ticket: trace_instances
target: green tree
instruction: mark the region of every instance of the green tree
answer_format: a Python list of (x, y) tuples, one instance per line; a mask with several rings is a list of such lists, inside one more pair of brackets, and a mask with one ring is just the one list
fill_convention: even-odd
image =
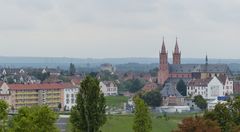
[(153, 90), (155, 91), (151, 91), (143, 94), (141, 98), (143, 99), (148, 106), (155, 107), (159, 107), (160, 106), (162, 102), (162, 98), (160, 92), (161, 91)]
[(131, 86), (130, 84), (129, 91), (132, 93), (134, 93), (138, 91), (143, 88), (143, 87), (145, 83), (143, 80), (139, 79), (135, 79), (131, 81)]
[(138, 97), (137, 96), (134, 100), (135, 106), (135, 113), (133, 129), (136, 132), (150, 132), (152, 129), (152, 123), (150, 114), (147, 106), (144, 102), (143, 100)]
[(187, 87), (184, 81), (182, 79), (178, 81), (180, 82), (177, 83), (177, 89), (179, 93), (183, 96), (186, 96), (187, 94)]
[(193, 101), (195, 102), (195, 103), (200, 109), (205, 110), (207, 107), (207, 101), (200, 95), (196, 95), (198, 96), (195, 96)]
[(70, 77), (71, 76), (75, 75), (76, 71), (75, 65), (72, 63), (70, 63), (69, 72)]
[(13, 78), (12, 77), (8, 77), (7, 79), (7, 83), (10, 84), (14, 84), (15, 83)]
[(99, 81), (95, 78), (88, 76), (87, 76), (85, 80), (81, 83), (81, 88), (80, 86), (79, 92), (77, 96), (77, 104), (71, 111), (71, 115), (70, 120), (73, 126), (73, 131), (78, 132), (78, 131), (89, 132), (98, 132), (100, 131), (100, 127), (104, 125), (106, 121), (105, 108), (106, 108), (104, 95), (103, 94), (100, 90), (99, 83)]
[(23, 107), (18, 110), (18, 114), (13, 117), (13, 120), (12, 127), (10, 130), (10, 131), (17, 132), (57, 132), (58, 130), (56, 126), (55, 127), (55, 123), (57, 119), (57, 114), (52, 111), (51, 109), (46, 106), (35, 106), (31, 107)]
[(149, 70), (149, 73), (152, 75), (150, 76), (157, 77), (159, 69), (156, 67), (156, 68)]
[(4, 100), (0, 100), (0, 132), (5, 132), (6, 130), (6, 121), (8, 117), (8, 111), (7, 113), (8, 105)]
[(210, 111), (206, 111), (204, 114), (204, 117), (207, 119), (214, 120), (212, 121), (217, 121), (221, 127), (222, 131), (225, 132), (239, 132), (240, 128), (240, 98), (235, 98), (237, 99), (231, 100), (227, 103), (224, 103), (220, 104), (220, 103), (215, 106), (214, 110)]
[(42, 81), (47, 80), (45, 79), (49, 78), (50, 74), (49, 72), (45, 73), (39, 72), (40, 71), (35, 71), (31, 73), (31, 75)]

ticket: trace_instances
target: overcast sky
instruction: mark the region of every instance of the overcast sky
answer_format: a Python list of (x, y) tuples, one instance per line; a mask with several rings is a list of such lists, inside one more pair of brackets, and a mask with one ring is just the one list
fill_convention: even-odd
[(51, 57), (99, 58), (132, 57), (158, 57), (158, 53), (162, 43), (162, 38), (164, 35), (170, 58), (174, 47), (176, 35), (179, 39), (179, 45), (182, 52), (182, 56), (186, 58), (202, 58), (207, 53), (210, 58), (240, 58), (240, 0), (0, 0), (0, 56), (28, 56)]

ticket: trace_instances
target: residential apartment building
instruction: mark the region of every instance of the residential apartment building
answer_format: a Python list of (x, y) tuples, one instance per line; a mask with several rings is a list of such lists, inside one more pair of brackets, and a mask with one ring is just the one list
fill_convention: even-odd
[(5, 99), (9, 104), (9, 105), (15, 109), (18, 109), (23, 106), (43, 105), (47, 105), (51, 108), (53, 109), (57, 109), (60, 104), (61, 104), (63, 110), (64, 106), (64, 99), (65, 101), (64, 91), (67, 89), (71, 89), (76, 88), (76, 87), (69, 83), (55, 83), (35, 84), (9, 84), (3, 83), (0, 88), (0, 92), (1, 90), (2, 92), (0, 95), (2, 98), (4, 94)]
[(118, 88), (114, 82), (110, 81), (104, 81), (100, 82), (100, 88), (104, 95), (105, 96), (114, 96), (118, 95)]
[(71, 88), (65, 88), (64, 91), (64, 110), (68, 110), (67, 111), (72, 109), (72, 107), (76, 105), (77, 94), (79, 90), (79, 88), (77, 87), (73, 87)]

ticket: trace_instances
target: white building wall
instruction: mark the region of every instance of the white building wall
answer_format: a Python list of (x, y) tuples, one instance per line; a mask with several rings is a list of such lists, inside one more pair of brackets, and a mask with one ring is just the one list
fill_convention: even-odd
[(224, 96), (224, 92), (223, 88), (224, 88), (223, 84), (216, 78), (218, 77), (214, 77), (208, 84), (207, 86), (188, 86), (187, 90), (187, 94), (188, 96), (192, 95), (192, 99), (194, 96), (201, 95), (203, 98), (208, 99), (217, 99), (218, 96)]
[(100, 82), (100, 85), (99, 83), (101, 91), (103, 92), (104, 96), (114, 96), (118, 95), (118, 87), (116, 87), (112, 82), (109, 87), (107, 86), (102, 82)]
[(5, 83), (4, 82), (0, 88), (0, 94), (11, 94), (9, 92), (9, 88), (7, 84)]
[(222, 83), (215, 77), (209, 82), (208, 86), (207, 91), (208, 94), (206, 99), (217, 99), (218, 96), (224, 96), (223, 87), (224, 87)]
[(233, 94), (233, 81), (232, 81), (227, 78), (224, 86), (224, 95), (229, 95)]
[(65, 110), (71, 110), (73, 106), (77, 105), (76, 104), (76, 100), (79, 89), (77, 88), (67, 88), (65, 89), (64, 90), (64, 103), (63, 108), (64, 106)]

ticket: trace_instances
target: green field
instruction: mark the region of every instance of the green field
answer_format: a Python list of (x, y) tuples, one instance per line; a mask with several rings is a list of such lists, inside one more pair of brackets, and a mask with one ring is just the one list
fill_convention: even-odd
[[(116, 116), (108, 116), (108, 119), (106, 123), (101, 130), (104, 132), (133, 132), (132, 128), (133, 124), (133, 115), (129, 115), (125, 116), (118, 115)], [(177, 128), (177, 124), (180, 123), (183, 118), (191, 116), (194, 116), (194, 114), (176, 114), (167, 116), (169, 119), (167, 120), (164, 118), (159, 118), (156, 116), (152, 116), (152, 124), (153, 128), (152, 132), (170, 132), (175, 129)], [(70, 128), (70, 124), (68, 129), (69, 130)]]
[(106, 99), (106, 105), (110, 107), (123, 107), (123, 104), (127, 102), (128, 101), (128, 97), (122, 96), (108, 96), (104, 98)]

